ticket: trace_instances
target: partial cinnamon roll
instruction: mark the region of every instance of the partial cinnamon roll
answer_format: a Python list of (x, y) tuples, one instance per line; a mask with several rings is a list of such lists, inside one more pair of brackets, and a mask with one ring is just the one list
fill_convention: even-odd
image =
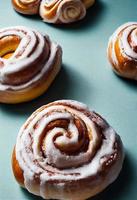
[(12, 4), (15, 10), (20, 13), (29, 15), (36, 14), (39, 12), (39, 8), (40, 2), (42, 0), (12, 0)]
[(69, 23), (74, 22), (80, 20), (85, 17), (86, 13), (86, 10), (94, 4), (95, 0), (12, 0), (12, 4), (15, 10), (23, 14), (40, 14), (44, 21), (50, 23)]
[(60, 46), (50, 40), (50, 39), (47, 35), (45, 36), (38, 32), (38, 31), (27, 28), (27, 27), (18, 26), (14, 27), (5, 28), (0, 30), (0, 102), (7, 103), (18, 103), (28, 101), (40, 95), (46, 91), (58, 73), (60, 69), (62, 57), (62, 51)]
[(89, 7), (93, 5), (95, 0), (50, 0), (52, 1), (46, 0), (42, 0), (42, 1), (40, 5), (40, 14), (44, 21), (50, 23), (69, 23), (74, 22), (80, 20), (85, 17), (86, 13), (86, 9)]
[(43, 197), (44, 199), (81, 200), (91, 197), (100, 192), (116, 179), (119, 174), (123, 164), (124, 154), (122, 142), (120, 138), (109, 124), (100, 116), (96, 113), (89, 110), (86, 105), (76, 101), (68, 100), (60, 100), (48, 104), (35, 111), (28, 119), (22, 127), (19, 132), (14, 150), (12, 156), (12, 165), (14, 176), (19, 184), (33, 194)]
[(108, 45), (108, 49), (107, 52), (109, 61), (111, 64), (114, 71), (119, 75), (126, 78), (137, 80), (137, 22), (129, 22), (119, 27), (110, 38)]

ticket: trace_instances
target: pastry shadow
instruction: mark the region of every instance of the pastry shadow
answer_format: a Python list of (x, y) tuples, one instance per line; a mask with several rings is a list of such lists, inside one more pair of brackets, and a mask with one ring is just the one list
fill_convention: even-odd
[(35, 21), (33, 20), (37, 21), (41, 20), (41, 18), (39, 14), (30, 15), (26, 15), (18, 12), (15, 10), (16, 14), (24, 18), (25, 19), (29, 20), (29, 19), (33, 21)]
[(97, 25), (101, 18), (101, 16), (102, 16), (105, 9), (105, 3), (100, 0), (96, 0), (94, 5), (90, 7), (87, 11), (87, 13), (85, 17), (81, 20), (73, 23), (67, 24), (46, 24), (53, 27), (59, 28), (65, 31), (70, 31), (74, 30), (75, 31), (79, 31), (80, 29), (84, 31), (86, 30), (84, 29), (91, 28), (89, 27)]
[(25, 198), (25, 200), (43, 200), (43, 198), (32, 194), (27, 191), (26, 189), (22, 188), (20, 188), (21, 191)]
[(76, 95), (76, 89), (80, 89), (83, 91), (83, 95), (84, 99), (87, 95), (88, 97), (88, 91), (83, 89), (89, 85), (89, 83), (85, 80), (84, 79), (81, 74), (80, 74), (76, 71), (70, 67), (66, 65), (63, 65), (59, 73), (49, 88), (44, 94), (37, 98), (31, 101), (23, 103), (15, 104), (2, 104), (0, 105), (0, 109), (2, 109), (2, 111), (9, 113), (7, 114), (18, 115), (24, 115), (28, 116), (37, 109), (41, 106), (53, 101), (63, 99), (74, 99), (79, 100), (80, 97), (81, 99), (81, 95)]
[[(51, 85), (45, 93), (31, 101), (17, 104), (2, 104), (1, 107), (5, 112), (9, 112), (21, 115), (29, 115), (38, 108), (43, 105), (55, 100), (61, 99), (61, 98), (65, 97), (65, 93), (67, 90), (68, 84), (69, 86), (66, 69), (65, 70), (64, 66), (63, 66), (59, 73)], [(64, 83), (65, 81), (65, 84), (61, 84)]]
[(121, 200), (124, 195), (130, 193), (132, 185), (132, 181), (134, 176), (134, 173), (132, 165), (132, 161), (130, 159), (130, 155), (129, 155), (126, 153), (124, 162), (122, 170), (119, 176), (115, 182), (113, 183), (107, 188), (102, 192), (94, 197), (87, 200), (104, 200), (108, 199), (115, 200)]
[(137, 81), (135, 80), (133, 80), (126, 78), (120, 76), (115, 73), (114, 73), (118, 79), (122, 82), (128, 87), (133, 90), (135, 90), (136, 93), (137, 90)]

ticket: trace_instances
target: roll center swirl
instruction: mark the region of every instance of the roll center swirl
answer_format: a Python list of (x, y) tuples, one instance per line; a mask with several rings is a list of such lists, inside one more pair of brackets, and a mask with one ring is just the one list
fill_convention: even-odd
[(37, 143), (32, 146), (36, 154), (36, 158), (38, 156), (42, 159), (46, 160), (47, 163), (52, 166), (58, 168), (66, 168), (77, 167), (85, 163), (90, 161), (94, 155), (95, 152), (98, 148), (101, 142), (101, 138), (96, 136), (98, 133), (98, 128), (87, 124), (86, 123), (87, 118), (83, 118), (83, 115), (80, 116), (78, 113), (73, 112), (73, 110), (68, 111), (63, 109), (58, 110), (54, 109), (46, 113), (39, 122), (39, 119), (35, 125), (34, 124), (35, 135)]
[(79, 9), (76, 13), (76, 8), (75, 8), (72, 6), (71, 6), (67, 8), (66, 13), (68, 16), (68, 17), (73, 18), (75, 18), (79, 16), (80, 15), (80, 11)]
[(53, 137), (52, 138), (53, 145), (60, 151), (65, 154), (72, 155), (76, 154), (75, 155), (79, 153), (79, 151), (86, 151), (88, 147), (89, 140), (89, 136), (88, 136), (86, 127), (84, 123), (79, 119), (75, 118), (70, 118), (72, 119), (58, 119), (53, 121), (49, 123), (45, 129), (44, 129), (42, 138), (42, 142), (41, 147), (42, 145), (42, 151), (46, 154), (47, 141), (45, 140), (50, 140), (49, 136), (47, 136), (52, 134)]

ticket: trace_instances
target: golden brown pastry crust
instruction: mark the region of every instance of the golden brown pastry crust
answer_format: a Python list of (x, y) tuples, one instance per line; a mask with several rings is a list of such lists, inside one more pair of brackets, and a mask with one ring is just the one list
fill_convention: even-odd
[(18, 160), (17, 162), (15, 151), (15, 147), (12, 154), (12, 167), (14, 175), (18, 183), (23, 187), (24, 187), (24, 179), (23, 172), (19, 165)]
[(94, 4), (95, 0), (82, 0), (82, 1), (84, 4), (87, 10), (89, 8)]
[(134, 40), (136, 36), (133, 35), (137, 33), (137, 23), (135, 22), (131, 22), (123, 25), (118, 28), (111, 37), (108, 44), (108, 48), (107, 53), (109, 61), (112, 66), (112, 69), (119, 75), (126, 78), (137, 80), (137, 47), (136, 49), (137, 45), (136, 42)]
[[(29, 186), (29, 191), (33, 193), (41, 196), (46, 199), (70, 199), (79, 200), (86, 199), (100, 192), (116, 179), (121, 169), (124, 156), (122, 143), (119, 136), (114, 131), (107, 123), (106, 121), (97, 114), (88, 110), (85, 106), (76, 102), (67, 100), (65, 101), (57, 101), (42, 107), (35, 111), (21, 129), (12, 157), (12, 166), (15, 177), (19, 184), (27, 189)], [(31, 160), (26, 160), (24, 164), (22, 162), (23, 157), (21, 158), (25, 152), (25, 150), (21, 150), (19, 146), (25, 144), (21, 138), (24, 133), (27, 134), (27, 130), (31, 130), (31, 123), (34, 130), (33, 134), (36, 139), (34, 142), (30, 131), (28, 141), (31, 139), (29, 148), (28, 150), (26, 145), (26, 151), (30, 150), (29, 151), (31, 158), (31, 153), (42, 151), (42, 159), (50, 159), (47, 161), (41, 160), (41, 155), (38, 159), (37, 155), (34, 159), (33, 166), (29, 166), (32, 171), (35, 165), (37, 173), (34, 173), (33, 178), (29, 178), (29, 172), (26, 168)], [(73, 132), (74, 129), (73, 124), (77, 128), (79, 136), (76, 144), (73, 149), (73, 142), (68, 144), (66, 141), (74, 137), (73, 134), (76, 136)], [(56, 151), (54, 148), (60, 149), (60, 154), (64, 156), (68, 155), (67, 162), (63, 158), (55, 157), (59, 154), (54, 154), (52, 158), (52, 151)], [(40, 138), (35, 137), (36, 131), (41, 130), (41, 125), (44, 118), (46, 126), (42, 132)], [(94, 125), (93, 126), (92, 132), (88, 132), (86, 125), (90, 128), (87, 120), (91, 120)], [(65, 140), (58, 140), (62, 135), (60, 131), (64, 131), (68, 130)], [(91, 152), (90, 151), (90, 144), (96, 137), (94, 134), (98, 134)], [(55, 145), (50, 147), (50, 135), (53, 134), (52, 139)], [(101, 155), (99, 164), (95, 164), (98, 158), (99, 154)], [(78, 156), (83, 154), (86, 155), (79, 161)], [(88, 152), (90, 152), (90, 159), (85, 160), (87, 156)], [(107, 148), (107, 154), (100, 149)], [(34, 145), (37, 145), (37, 151), (34, 150)], [(92, 169), (92, 161), (96, 167)], [(111, 135), (110, 144), (108, 143), (110, 134)], [(90, 165), (90, 171), (88, 171), (88, 165)], [(69, 116), (73, 113), (76, 115)], [(77, 162), (73, 161), (77, 158)], [(41, 165), (43, 161), (45, 165)], [(46, 176), (42, 176), (43, 172)], [(20, 155), (20, 150), (23, 151)], [(38, 140), (38, 147), (37, 144), (37, 138)], [(62, 174), (67, 173), (65, 176)], [(76, 158), (73, 160), (73, 156)], [(55, 136), (53, 133), (55, 131)], [(48, 125), (46, 122), (47, 119)], [(45, 163), (48, 162), (48, 165)]]

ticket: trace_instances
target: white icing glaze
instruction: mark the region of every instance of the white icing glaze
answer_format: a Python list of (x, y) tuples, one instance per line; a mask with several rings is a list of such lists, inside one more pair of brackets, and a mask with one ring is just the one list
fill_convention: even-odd
[[(105, 139), (102, 139), (102, 143), (101, 146), (94, 156), (93, 152), (96, 148), (96, 147), (100, 133), (91, 118), (87, 116), (84, 112), (88, 110), (87, 106), (78, 102), (74, 101), (67, 100), (57, 101), (50, 104), (46, 108), (31, 115), (30, 117), (22, 127), (18, 135), (16, 145), (16, 157), (18, 161), (20, 166), (24, 173), (24, 182), (25, 186), (29, 191), (42, 197), (46, 199), (53, 198), (48, 194), (47, 181), (52, 180), (59, 180), (63, 183), (57, 185), (63, 193), (63, 189), (66, 181), (78, 180), (95, 175), (102, 169), (102, 165), (106, 160), (105, 156), (110, 155), (114, 153), (114, 145), (116, 138), (116, 133), (111, 127), (107, 125), (103, 132)], [(59, 149), (59, 146), (64, 145), (70, 146), (73, 144), (78, 145), (79, 141), (78, 139), (79, 131), (74, 123), (74, 118), (80, 119), (86, 126), (88, 133), (92, 135), (92, 139), (89, 140), (89, 144), (87, 148), (86, 152), (80, 152), (75, 155), (64, 153)], [(55, 127), (51, 130), (45, 133), (43, 132), (49, 123), (58, 119), (65, 119), (69, 120), (69, 124), (67, 130), (59, 127)], [(37, 185), (38, 189), (36, 190), (34, 182), (33, 182), (35, 174), (40, 174), (40, 186)], [(44, 156), (39, 147), (40, 137), (44, 134), (42, 138), (43, 141), (42, 144), (44, 151)], [(116, 172), (108, 181), (108, 185), (116, 178), (117, 174)], [(59, 133), (61, 133), (61, 137), (59, 135), (53, 143), (53, 138)], [(72, 133), (69, 139), (66, 134), (68, 132)], [(48, 171), (52, 173), (53, 171), (53, 174), (49, 176)], [(36, 160), (40, 164), (38, 165), (36, 164)], [(35, 128), (36, 123), (38, 127)], [(57, 143), (58, 147), (54, 144)], [(90, 112), (92, 116), (92, 112), (90, 111)], [(105, 121), (101, 123), (106, 123)]]
[[(49, 37), (48, 36), (44, 36), (40, 33), (38, 31), (32, 30), (22, 26), (16, 26), (18, 27), (13, 27), (5, 28), (0, 30), (0, 38), (7, 36), (13, 35), (17, 36), (21, 39), (20, 43), (18, 47), (13, 54), (9, 59), (0, 58), (0, 62), (1, 60), (3, 64), (4, 62), (4, 67), (0, 68), (0, 90), (18, 90), (23, 89), (29, 87), (33, 84), (41, 79), (52, 66), (56, 55), (58, 50), (60, 47), (55, 43), (50, 41)], [(38, 65), (39, 69), (39, 72), (28, 81), (24, 83), (18, 85), (6, 84), (4, 83), (7, 78), (8, 75), (11, 75), (16, 72), (19, 72), (24, 69), (29, 69), (27, 68), (32, 67), (31, 63), (35, 62), (41, 55), (45, 50), (45, 64), (46, 65)], [(46, 54), (49, 50), (47, 49), (50, 48), (50, 54), (48, 58), (46, 59), (47, 55)], [(49, 44), (48, 46), (46, 43), (47, 41)]]
[[(58, 0), (51, 0), (53, 1), (46, 0), (42, 0), (41, 4), (40, 5), (40, 11), (39, 11), (41, 16), (45, 22), (54, 23), (58, 22), (67, 23), (73, 22), (82, 19), (86, 14), (86, 10), (85, 6), (82, 2), (81, 0), (62, 0), (64, 1)], [(55, 11), (56, 13), (54, 17), (49, 19), (45, 16), (45, 12), (49, 12), (48, 10), (50, 6), (52, 10), (53, 9), (53, 6), (57, 5), (56, 11)], [(46, 8), (47, 6), (47, 10)]]
[[(109, 47), (111, 43), (112, 47), (111, 49), (112, 51), (111, 58), (114, 64), (118, 65), (118, 60), (115, 51), (115, 44), (118, 38), (119, 37), (120, 37), (119, 42), (119, 47), (121, 52), (123, 56), (130, 60), (132, 59), (135, 60), (137, 59), (137, 54), (134, 50), (132, 45), (130, 45), (134, 42), (137, 46), (137, 22), (129, 22), (124, 24), (117, 29), (110, 38), (109, 40), (108, 47)], [(131, 38), (131, 44), (129, 44), (128, 40), (129, 34)], [(118, 35), (121, 34), (121, 36)]]

